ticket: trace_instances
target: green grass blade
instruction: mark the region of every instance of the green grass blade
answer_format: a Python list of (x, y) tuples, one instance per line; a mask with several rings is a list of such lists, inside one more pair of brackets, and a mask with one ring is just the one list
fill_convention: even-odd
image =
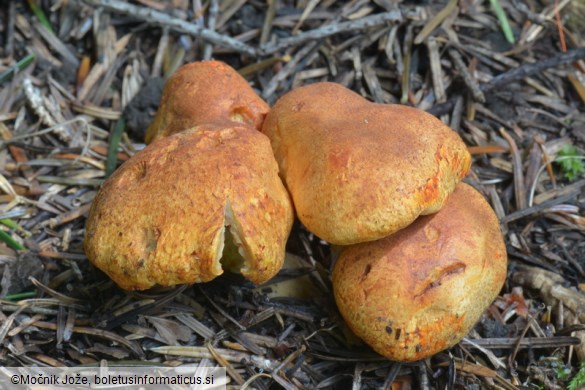
[(0, 223), (10, 228), (11, 229), (20, 229), (21, 227), (14, 221), (8, 218), (4, 218), (6, 219), (0, 219)]
[(38, 5), (36, 1), (37, 0), (28, 0), (28, 3), (32, 11), (35, 15), (41, 24), (50, 31), (54, 33), (54, 31), (48, 19), (43, 11)]
[(514, 44), (515, 40), (514, 35), (509, 23), (507, 16), (500, 3), (499, 0), (490, 0), (490, 3), (494, 11), (502, 29), (504, 35), (506, 39), (510, 44)]
[(4, 242), (9, 247), (15, 250), (25, 250), (26, 248), (20, 244), (20, 243), (15, 240), (7, 233), (1, 230), (0, 231), (0, 241)]
[(5, 298), (6, 300), (15, 301), (28, 298), (33, 298), (37, 296), (37, 292), (36, 291), (32, 291), (30, 292), (24, 292), (6, 295)]
[(121, 139), (123, 133), (125, 128), (125, 117), (120, 117), (116, 124), (112, 133), (111, 134), (106, 163), (106, 177), (108, 177), (116, 170), (118, 149)]
[(22, 70), (32, 63), (36, 56), (31, 53), (26, 56), (16, 63), (16, 64), (0, 74), (0, 84), (9, 79), (18, 71)]
[(31, 233), (26, 230), (19, 225), (18, 224), (18, 223), (9, 218), (3, 218), (5, 219), (0, 219), (0, 224), (2, 224), (6, 226), (11, 229), (19, 231), (20, 233), (25, 235), (26, 237), (30, 237)]

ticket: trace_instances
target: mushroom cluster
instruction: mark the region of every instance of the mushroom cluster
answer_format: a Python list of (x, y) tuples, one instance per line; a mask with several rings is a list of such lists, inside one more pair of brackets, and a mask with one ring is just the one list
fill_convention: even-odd
[(236, 71), (221, 62), (207, 61), (188, 64), (179, 69), (166, 83), (158, 112), (147, 132), (147, 141), (151, 143), (125, 163), (106, 181), (98, 193), (89, 212), (84, 248), (89, 260), (124, 289), (146, 289), (155, 285), (168, 286), (209, 281), (222, 273), (224, 268), (242, 274), (254, 283), (260, 284), (272, 278), (280, 269), (284, 260), (285, 246), (293, 221), (293, 211), (290, 198), (278, 175), (278, 169), (267, 137), (257, 131), (269, 109)]
[(400, 105), (375, 104), (339, 85), (331, 83), (316, 83), (290, 91), (279, 99), (267, 115), (262, 130), (270, 139), (281, 174), (290, 193), (299, 219), (310, 231), (333, 244), (344, 245), (333, 269), (333, 290), (338, 309), (352, 331), (381, 355), (397, 361), (415, 361), (430, 356), (459, 342), (468, 332), (499, 293), (506, 276), (507, 256), (497, 217), (485, 200), (474, 188), (460, 182), (470, 170), (471, 158), (461, 138), (438, 119), (420, 110)]
[(208, 61), (185, 65), (167, 81), (158, 111), (146, 134), (147, 147), (121, 166), (103, 186), (90, 209), (85, 244), (88, 259), (126, 290), (208, 281), (227, 270), (239, 272), (257, 285), (270, 279), (281, 268), (293, 218), (293, 207), (304, 226), (320, 238), (343, 247), (333, 270), (333, 287), (338, 309), (353, 332), (380, 354), (396, 361), (420, 360), (458, 343), (497, 295), (505, 279), (507, 258), (498, 220), (489, 205), (475, 189), (461, 182), (470, 169), (471, 158), (461, 138), (441, 121), (420, 110), (404, 106), (372, 103), (346, 88), (335, 83), (317, 83), (295, 89), (282, 96), (270, 110), (235, 70), (220, 62)]

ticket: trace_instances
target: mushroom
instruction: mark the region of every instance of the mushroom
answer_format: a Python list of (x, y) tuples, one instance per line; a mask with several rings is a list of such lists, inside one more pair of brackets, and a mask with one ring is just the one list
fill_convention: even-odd
[(148, 146), (125, 163), (106, 181), (94, 200), (88, 216), (84, 249), (90, 261), (107, 274), (123, 289), (146, 289), (156, 284), (164, 286), (209, 281), (222, 273), (224, 269), (241, 273), (255, 284), (262, 284), (278, 272), (284, 261), (286, 243), (294, 217), (291, 200), (278, 174), (278, 169), (268, 138), (258, 131), (269, 108), (236, 71), (221, 62), (207, 61), (184, 65), (165, 84), (160, 107), (147, 133)]
[(84, 247), (89, 260), (113, 279), (120, 287), (130, 290), (148, 288), (156, 284), (164, 286), (208, 281), (223, 273), (221, 259), (224, 251), (238, 252), (242, 257), (225, 259), (224, 266), (240, 273), (257, 285), (266, 281), (278, 272), (284, 260), (285, 246), (293, 222), (293, 213), (289, 197), (278, 175), (278, 168), (271, 151), (269, 141), (264, 135), (248, 126), (224, 123), (216, 125), (203, 125), (163, 138), (148, 146), (125, 163), (106, 181), (94, 200), (88, 218)]
[(497, 217), (481, 194), (469, 185), (463, 183), (458, 185), (444, 206), (438, 213), (418, 218), (414, 223), (394, 234), (377, 241), (344, 247), (333, 269), (333, 289), (338, 308), (350, 329), (377, 352), (391, 360), (409, 362), (425, 358), (454, 345), (463, 338), (498, 294), (506, 278), (507, 256)]
[(437, 212), (443, 205), (447, 197), (468, 171), (471, 159), (465, 145), (457, 134), (435, 117), (420, 110), (404, 106), (372, 103), (341, 85), (330, 83), (316, 83), (295, 89), (280, 98), (266, 117), (262, 130), (270, 139), (281, 174), (292, 197), (298, 217), (308, 230), (330, 243), (344, 245), (380, 239), (409, 225), (419, 216)]
[(147, 130), (145, 139), (148, 144), (158, 139), (200, 124), (214, 123), (228, 120), (245, 124), (259, 130), (269, 109), (268, 105), (258, 96), (243, 77), (231, 67), (221, 61), (201, 61), (183, 65), (166, 81), (163, 91), (159, 108), (155, 117)]

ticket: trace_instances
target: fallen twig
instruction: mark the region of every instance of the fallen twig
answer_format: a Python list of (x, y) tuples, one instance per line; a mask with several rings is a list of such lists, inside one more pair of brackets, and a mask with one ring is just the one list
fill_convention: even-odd
[(126, 2), (115, 0), (81, 0), (82, 2), (95, 7), (102, 7), (115, 12), (135, 17), (149, 23), (161, 26), (166, 26), (178, 31), (198, 37), (207, 41), (232, 50), (254, 56), (256, 55), (256, 50), (248, 45), (230, 37), (222, 35), (210, 29), (204, 28), (180, 19), (175, 18), (165, 13), (148, 8), (133, 5)]
[[(208, 15), (207, 26), (210, 31), (215, 31), (217, 18), (218, 17), (219, 7), (218, 0), (213, 0), (210, 2)], [(211, 43), (207, 43), (204, 48), (203, 59), (207, 60), (213, 58), (213, 47)]]
[[(503, 73), (495, 77), (488, 82), (480, 86), (481, 92), (487, 92), (499, 86), (505, 85), (510, 83), (541, 72), (550, 68), (574, 62), (585, 58), (585, 47), (580, 47), (547, 59), (533, 63), (526, 63), (519, 67)], [(436, 105), (426, 111), (432, 115), (439, 116), (448, 113), (453, 107), (456, 99), (451, 99), (444, 103)]]
[(280, 50), (290, 47), (299, 45), (307, 42), (322, 39), (337, 34), (350, 31), (356, 31), (368, 28), (380, 26), (388, 22), (397, 22), (402, 20), (402, 13), (397, 10), (378, 14), (352, 21), (330, 24), (316, 29), (304, 32), (292, 37), (280, 39), (275, 42), (261, 47), (259, 51), (261, 55), (270, 55)]
[(488, 83), (481, 85), (480, 89), (484, 92), (488, 91), (496, 87), (508, 84), (513, 81), (528, 77), (541, 72), (547, 69), (576, 61), (585, 58), (585, 47), (580, 47), (547, 59), (533, 63), (527, 63), (517, 68), (499, 75), (490, 80)]
[(95, 7), (102, 7), (121, 14), (130, 15), (156, 25), (168, 27), (181, 32), (196, 36), (209, 42), (255, 57), (271, 55), (280, 50), (302, 44), (310, 41), (322, 39), (340, 33), (351, 31), (357, 31), (381, 25), (390, 22), (396, 22), (402, 20), (402, 14), (399, 10), (382, 13), (352, 21), (333, 24), (305, 32), (289, 38), (281, 39), (275, 42), (264, 45), (257, 49), (230, 37), (219, 34), (211, 29), (198, 26), (156, 10), (137, 6), (116, 0), (81, 0), (82, 2)]

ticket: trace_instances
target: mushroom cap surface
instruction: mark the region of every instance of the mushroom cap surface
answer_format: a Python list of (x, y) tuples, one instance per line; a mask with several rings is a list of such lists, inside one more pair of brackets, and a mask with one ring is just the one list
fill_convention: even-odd
[(230, 121), (239, 122), (260, 130), (263, 121), (269, 109), (268, 104), (258, 96), (243, 77), (229, 65), (219, 61), (200, 61), (182, 65), (166, 82), (162, 94), (159, 108), (146, 133), (145, 139), (148, 144), (157, 139), (203, 124)]
[(420, 110), (405, 106), (372, 103), (346, 88), (335, 83), (317, 83), (295, 89), (280, 98), (266, 117), (262, 130), (270, 139), (281, 174), (290, 193), (300, 221), (317, 236), (334, 244), (344, 245), (379, 239), (407, 226), (419, 216), (436, 212), (441, 208), (446, 198), (469, 170), (471, 158), (463, 142), (457, 134), (435, 117)]
[(479, 319), (485, 310), (497, 296), (506, 278), (507, 257), (498, 219), (482, 195), (469, 185), (460, 183), (439, 213), (418, 218), (414, 223), (402, 230), (381, 240), (349, 246), (343, 249), (333, 269), (333, 289), (339, 311), (352, 331), (381, 355), (396, 361), (414, 361), (426, 358), (459, 342)]
[(108, 275), (121, 287), (128, 290), (148, 288), (156, 284), (164, 286), (209, 281), (222, 273), (221, 259), (224, 246), (224, 237), (228, 229), (243, 258), (243, 263), (237, 263), (241, 273), (255, 284), (263, 283), (276, 274), (284, 261), (286, 243), (293, 221), (292, 205), (288, 194), (278, 175), (278, 170), (268, 139), (255, 129), (242, 125), (228, 123), (221, 125), (204, 125), (163, 138), (151, 144), (122, 165), (105, 183), (95, 198), (88, 217), (84, 247), (89, 260)]

